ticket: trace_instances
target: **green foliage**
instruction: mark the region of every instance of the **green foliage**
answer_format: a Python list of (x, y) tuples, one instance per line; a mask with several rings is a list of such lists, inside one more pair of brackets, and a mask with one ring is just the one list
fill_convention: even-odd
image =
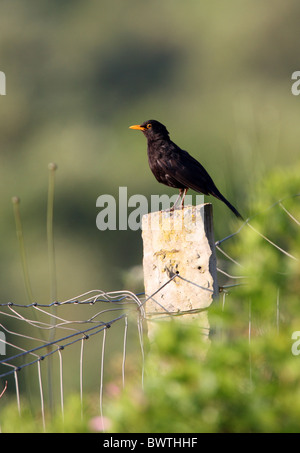
[[(291, 354), (291, 332), (289, 328), (281, 329), (280, 335), (274, 328), (264, 335), (253, 338), (249, 346), (247, 338), (219, 340), (213, 336), (208, 351), (206, 343), (201, 341), (201, 330), (196, 322), (183, 324), (179, 318), (172, 322), (162, 323), (158, 329), (147, 358), (144, 390), (131, 380), (127, 380), (125, 391), (111, 399), (105, 406), (105, 414), (109, 431), (127, 433), (142, 432), (146, 433), (237, 432), (299, 432), (300, 393), (299, 386), (300, 371), (299, 359)], [(79, 397), (67, 398), (63, 420), (58, 409), (54, 417), (46, 417), (46, 432), (93, 432), (99, 418), (95, 416), (95, 409), (92, 404), (85, 405), (83, 412), (84, 418), (82, 422)], [(2, 432), (44, 432), (40, 414), (34, 417), (27, 406), (23, 404), (20, 419), (15, 402), (2, 409), (0, 418)]]
[(31, 409), (29, 403), (23, 400), (21, 402), (21, 412), (19, 413), (15, 400), (5, 404), (0, 413), (0, 425), (3, 433), (44, 433), (42, 432), (65, 433), (82, 433), (90, 431), (89, 425), (90, 415), (90, 411), (87, 405), (84, 405), (83, 411), (81, 413), (81, 404), (78, 396), (73, 395), (67, 398), (64, 407), (64, 416), (58, 409), (54, 415), (51, 416), (46, 410), (45, 423), (45, 429), (44, 429), (42, 417), (40, 412), (37, 413)]
[[(282, 319), (290, 321), (294, 318), (299, 302), (300, 256), (300, 228), (299, 224), (300, 218), (300, 166), (298, 165), (288, 170), (273, 170), (264, 181), (256, 190), (257, 196), (254, 202), (253, 211), (259, 213), (248, 222), (255, 230), (248, 226), (244, 227), (236, 241), (229, 245), (230, 256), (238, 257), (239, 267), (235, 265), (230, 270), (233, 274), (247, 276), (246, 283), (230, 294), (232, 303), (240, 301), (242, 303), (250, 300), (253, 312), (258, 318), (275, 323), (277, 308)], [(262, 235), (272, 241), (273, 245), (268, 242)], [(275, 248), (274, 244), (282, 249)]]
[(213, 338), (207, 354), (203, 359), (199, 327), (194, 322), (183, 326), (180, 320), (161, 325), (155, 338), (147, 361), (145, 385), (144, 391), (130, 385), (122, 397), (108, 408), (113, 425), (111, 431), (122, 432), (175, 432), (278, 432), (299, 431), (300, 392), (298, 383), (300, 375), (299, 360), (291, 354), (291, 342), (289, 329), (285, 329), (278, 335), (274, 329), (263, 336), (254, 338), (249, 347), (247, 338), (243, 338), (219, 342)]

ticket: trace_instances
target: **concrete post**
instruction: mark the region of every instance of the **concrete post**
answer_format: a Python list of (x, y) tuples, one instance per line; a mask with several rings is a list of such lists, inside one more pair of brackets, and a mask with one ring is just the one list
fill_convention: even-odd
[(215, 246), (213, 227), (212, 205), (207, 203), (196, 206), (189, 206), (170, 212), (161, 211), (147, 214), (142, 218), (142, 232), (144, 252), (143, 263), (145, 292), (147, 297), (152, 296), (146, 303), (146, 313), (149, 320), (147, 328), (151, 330), (151, 320), (163, 317), (169, 313), (174, 315), (187, 314), (199, 317), (204, 328), (209, 329), (207, 314), (207, 309), (218, 294)]

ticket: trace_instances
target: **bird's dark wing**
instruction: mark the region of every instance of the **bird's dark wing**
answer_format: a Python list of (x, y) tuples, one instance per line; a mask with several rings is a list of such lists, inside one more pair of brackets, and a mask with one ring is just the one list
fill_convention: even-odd
[(187, 152), (181, 149), (171, 142), (171, 145), (166, 153), (162, 156), (156, 162), (160, 169), (160, 173), (164, 174), (166, 180), (170, 182), (166, 184), (178, 188), (188, 188), (207, 195), (212, 195), (222, 201), (233, 211), (235, 215), (243, 220), (242, 216), (236, 209), (220, 192), (215, 185), (212, 179), (202, 165)]
[(171, 146), (169, 148), (160, 159), (157, 159), (157, 164), (169, 179), (172, 181), (176, 180), (179, 186), (186, 188), (189, 188), (207, 195), (211, 194), (217, 197), (221, 195), (219, 191), (216, 187), (212, 179), (203, 166), (186, 151), (182, 150), (178, 146), (171, 142)]

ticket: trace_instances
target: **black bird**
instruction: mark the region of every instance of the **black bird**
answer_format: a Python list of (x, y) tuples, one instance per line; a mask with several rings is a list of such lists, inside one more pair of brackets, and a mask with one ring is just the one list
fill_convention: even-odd
[(169, 133), (165, 126), (156, 120), (150, 120), (138, 125), (129, 126), (133, 129), (141, 130), (147, 138), (147, 149), (149, 166), (157, 180), (161, 183), (171, 187), (179, 189), (179, 196), (171, 209), (174, 210), (181, 197), (181, 208), (184, 204), (184, 198), (189, 188), (206, 195), (212, 195), (225, 203), (239, 219), (243, 219), (240, 214), (220, 192), (203, 166), (186, 151), (183, 150), (170, 140)]

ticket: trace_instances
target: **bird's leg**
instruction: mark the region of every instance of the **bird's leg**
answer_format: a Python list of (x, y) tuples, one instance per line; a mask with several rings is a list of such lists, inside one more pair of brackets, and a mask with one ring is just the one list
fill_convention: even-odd
[(166, 212), (169, 212), (167, 211), (171, 212), (175, 210), (178, 202), (180, 199), (182, 195), (182, 189), (179, 189), (179, 194), (177, 198), (176, 199), (175, 203), (173, 205), (170, 209), (166, 209)]
[(185, 190), (180, 189), (181, 193), (179, 194), (181, 195), (183, 191), (183, 195), (181, 201), (181, 209), (185, 208), (184, 207), (184, 201), (186, 194), (188, 190), (188, 188), (183, 189)]
[(184, 199), (186, 195), (188, 189), (187, 188), (185, 189), (179, 189), (179, 194), (175, 202), (171, 208), (165, 210), (164, 212), (173, 212), (177, 207), (177, 205), (180, 199), (181, 199), (181, 208), (185, 207), (184, 206)]

